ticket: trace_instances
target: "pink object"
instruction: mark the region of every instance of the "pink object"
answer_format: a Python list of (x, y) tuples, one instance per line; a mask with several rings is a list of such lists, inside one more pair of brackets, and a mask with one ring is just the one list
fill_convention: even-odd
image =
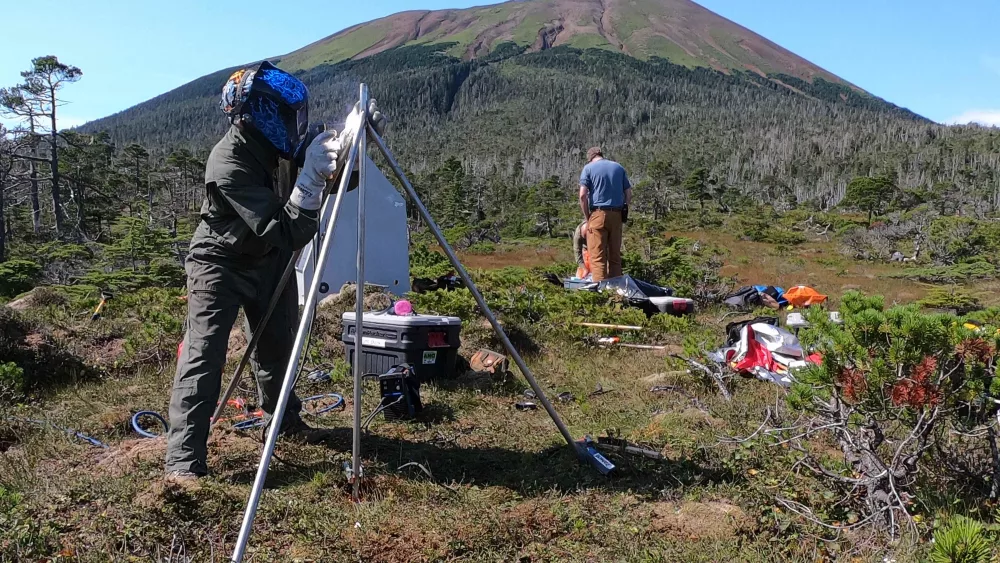
[(402, 316), (408, 316), (413, 314), (413, 310), (412, 305), (409, 301), (405, 300), (399, 300), (394, 305), (394, 311), (395, 315)]

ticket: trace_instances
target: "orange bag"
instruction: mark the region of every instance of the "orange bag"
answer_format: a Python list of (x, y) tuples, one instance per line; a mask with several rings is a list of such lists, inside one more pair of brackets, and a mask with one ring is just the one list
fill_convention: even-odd
[(791, 305), (795, 307), (803, 308), (824, 303), (829, 297), (819, 293), (813, 288), (806, 286), (797, 286), (787, 290), (782, 297)]

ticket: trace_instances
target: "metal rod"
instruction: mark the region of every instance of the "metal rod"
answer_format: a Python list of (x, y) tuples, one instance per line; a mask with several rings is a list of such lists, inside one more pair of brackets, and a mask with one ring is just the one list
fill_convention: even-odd
[(388, 148), (372, 126), (368, 124), (368, 137), (379, 149), (385, 157), (423, 219), (432, 232), (458, 274), (472, 294), (482, 312), (492, 326), (508, 353), (513, 359), (536, 395), (566, 441), (577, 456), (583, 459), (584, 454), (573, 438), (568, 429), (538, 384), (530, 370), (511, 342), (481, 294), (438, 227), (412, 185)]
[(593, 328), (611, 329), (618, 330), (639, 331), (643, 330), (643, 327), (639, 326), (595, 323), (585, 322), (579, 322), (575, 325)]
[(333, 241), (334, 227), (342, 198), (348, 187), (358, 149), (359, 135), (356, 135), (350, 151), (332, 212), (306, 299), (301, 320), (297, 331), (276, 407), (271, 420), (265, 445), (232, 557), (232, 562), (240, 563), (243, 559), (262, 492), (281, 426), (283, 416), (294, 386), (303, 348), (310, 333), (321, 281), (323, 268), (329, 256)]
[(667, 349), (667, 346), (653, 345), (632, 344), (628, 343), (615, 343), (614, 345), (624, 348), (643, 350), (662, 351)]
[(365, 230), (366, 192), (365, 188), (367, 152), (367, 133), (369, 94), (367, 84), (360, 84), (360, 100), (362, 119), (357, 135), (359, 179), (358, 196), (357, 265), (354, 353), (353, 426), (352, 469), (351, 473), (352, 495), (355, 501), (359, 500), (360, 487), (362, 475), (361, 471), (361, 430), (363, 358), (363, 332), (365, 265)]
[(297, 250), (293, 254), (280, 279), (263, 318), (258, 323), (254, 330), (250, 340), (232, 379), (218, 404), (210, 422), (210, 428), (219, 419), (229, 400), (239, 384), (243, 373), (262, 335), (264, 329), (267, 325), (288, 282), (295, 269), (296, 264), (303, 251)]

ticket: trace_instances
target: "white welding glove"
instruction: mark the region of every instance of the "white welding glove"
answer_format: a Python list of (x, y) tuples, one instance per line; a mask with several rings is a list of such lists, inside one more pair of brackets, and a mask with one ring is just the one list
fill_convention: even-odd
[(296, 206), (306, 210), (319, 210), (327, 180), (335, 177), (340, 165), (339, 159), (341, 155), (343, 146), (335, 130), (320, 133), (306, 149), (304, 164), (291, 195), (290, 199)]
[[(341, 133), (339, 139), (342, 147), (350, 147), (353, 143), (355, 137), (361, 126), (361, 119), (360, 102), (357, 102), (345, 123), (344, 129)], [(372, 99), (369, 104), (369, 122), (380, 137), (384, 136), (385, 128), (388, 121), (386, 117), (378, 108), (376, 100)]]
[(388, 119), (378, 108), (376, 100), (372, 99), (369, 106), (369, 120), (379, 137), (383, 137)]

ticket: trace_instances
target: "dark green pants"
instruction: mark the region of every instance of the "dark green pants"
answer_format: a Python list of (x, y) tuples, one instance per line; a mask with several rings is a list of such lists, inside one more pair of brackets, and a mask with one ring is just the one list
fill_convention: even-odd
[[(188, 310), (186, 332), (173, 386), (169, 410), (170, 425), (166, 457), (166, 471), (187, 471), (199, 474), (207, 473), (207, 442), (211, 417), (219, 399), (230, 334), (242, 306), (246, 317), (245, 332), (248, 343), (252, 332), (263, 316), (290, 255), (273, 251), (251, 269), (228, 267), (190, 256), (186, 264), (188, 279)], [(275, 409), (298, 323), (298, 308), (296, 282), (294, 275), (285, 288), (251, 358), (251, 365), (256, 377), (262, 407), (268, 419)], [(300, 400), (293, 393), (282, 421), (284, 426), (297, 422), (301, 408)]]

